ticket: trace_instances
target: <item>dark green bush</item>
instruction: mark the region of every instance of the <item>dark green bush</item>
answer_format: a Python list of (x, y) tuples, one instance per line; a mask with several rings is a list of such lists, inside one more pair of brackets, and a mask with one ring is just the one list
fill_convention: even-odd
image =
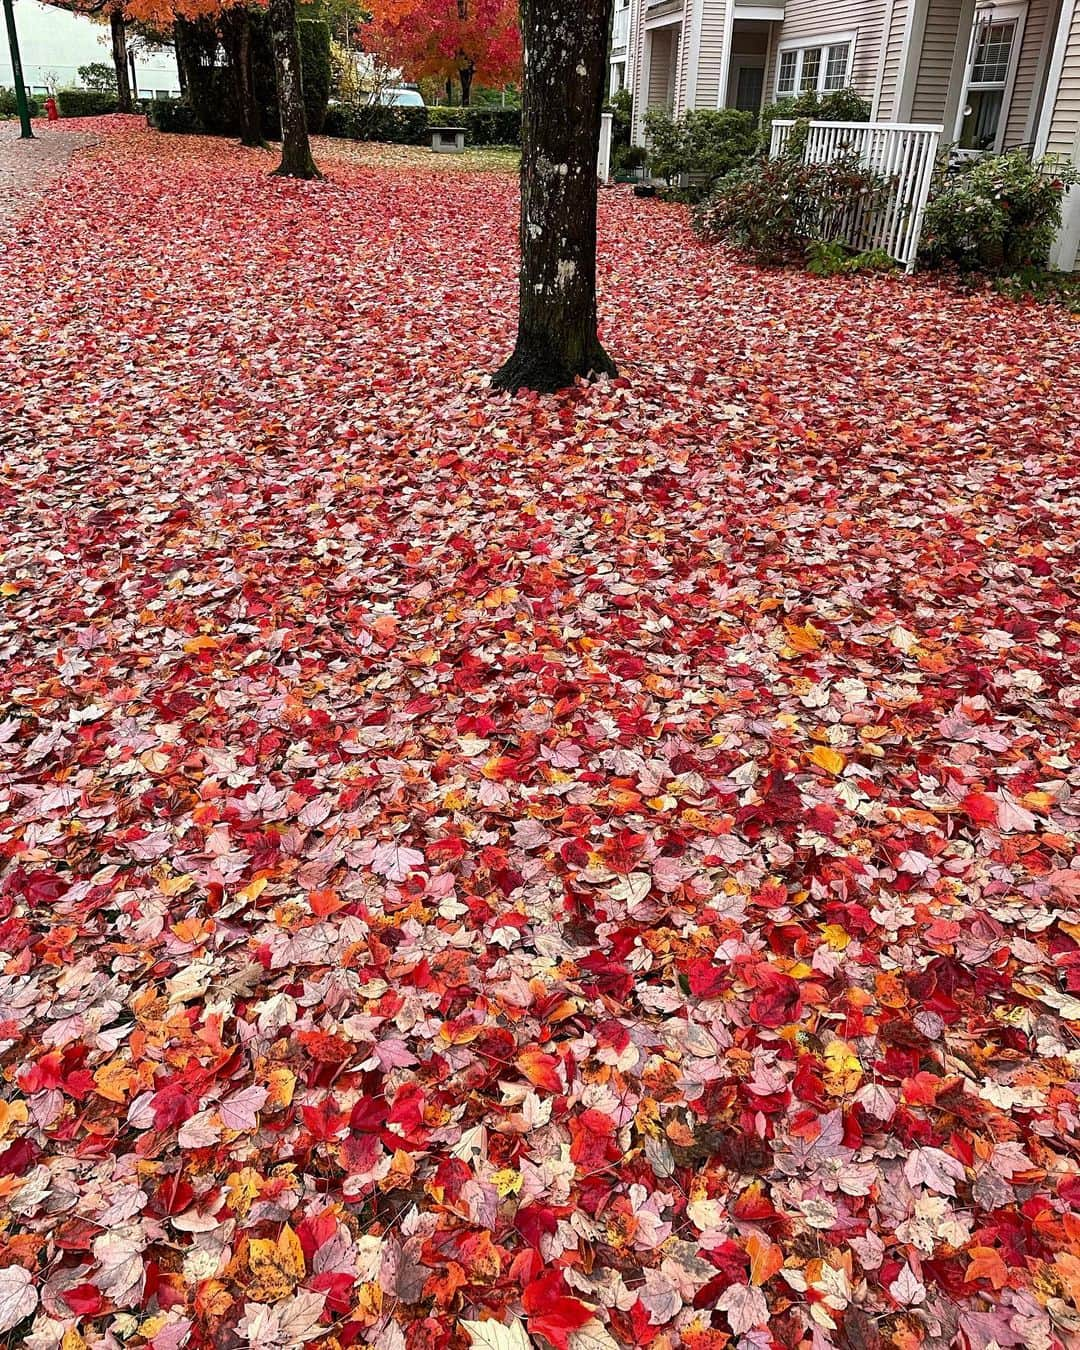
[(332, 77), (330, 40), (331, 36), (329, 25), (325, 21), (301, 19), (298, 25), (300, 42), (303, 91), (309, 132), (319, 134), (323, 131), (328, 105)]
[(361, 140), (420, 145), (429, 143), (429, 126), (465, 126), (468, 145), (480, 146), (521, 144), (521, 113), (519, 108), (430, 106), (425, 108), (372, 105), (338, 105), (328, 109), (324, 129), (326, 135)]
[(767, 152), (770, 146), (772, 122), (777, 119), (799, 119), (847, 122), (869, 122), (871, 114), (871, 104), (854, 89), (846, 88), (821, 94), (811, 90), (798, 96), (782, 98), (764, 108), (761, 115), (761, 147)]
[(1020, 269), (1043, 267), (1060, 223), (1062, 198), (1068, 185), (1076, 179), (1073, 169), (1034, 165), (1023, 152), (971, 159), (938, 174), (924, 218), (919, 258), (929, 267), (951, 266), (963, 271), (977, 271), (1004, 276)]
[(86, 89), (64, 89), (57, 92), (57, 102), (60, 115), (65, 118), (73, 118), (111, 114), (118, 112), (118, 99), (116, 93)]
[(676, 120), (664, 109), (651, 109), (645, 117), (649, 161), (653, 174), (668, 181), (679, 180), (693, 200), (706, 196), (721, 178), (749, 160), (758, 148), (754, 114), (733, 109), (689, 111)]
[(155, 99), (149, 105), (147, 115), (148, 123), (159, 131), (177, 134), (196, 134), (204, 130), (197, 115), (189, 103), (183, 100)]
[(390, 107), (378, 105), (340, 106), (328, 108), (324, 129), (325, 135), (350, 139), (420, 145), (428, 140), (429, 112), (434, 111), (421, 107)]
[(707, 241), (725, 240), (750, 253), (760, 263), (773, 266), (801, 256), (812, 239), (831, 240), (840, 235), (845, 218), (858, 207), (872, 207), (880, 199), (882, 184), (876, 176), (864, 170), (851, 158), (827, 164), (804, 164), (784, 158), (749, 163), (725, 177), (708, 200), (700, 205), (693, 216), (694, 229)]
[[(0, 87), (0, 119), (12, 118), (18, 115), (16, 99), (14, 90)], [(32, 97), (28, 97), (28, 103), (29, 113), (32, 118), (38, 116), (40, 110), (38, 101)]]

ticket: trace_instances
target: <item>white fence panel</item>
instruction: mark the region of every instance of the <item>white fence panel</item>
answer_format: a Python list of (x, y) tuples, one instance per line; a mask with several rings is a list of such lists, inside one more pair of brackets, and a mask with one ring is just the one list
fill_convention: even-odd
[[(802, 159), (804, 163), (830, 163), (850, 156), (860, 167), (879, 176), (885, 184), (884, 198), (878, 205), (854, 211), (843, 225), (844, 242), (861, 251), (881, 249), (910, 271), (914, 269), (921, 229), (943, 127), (939, 125), (895, 123), (860, 123), (809, 121)], [(786, 151), (797, 122), (791, 119), (778, 119), (773, 122), (770, 155), (775, 158)]]

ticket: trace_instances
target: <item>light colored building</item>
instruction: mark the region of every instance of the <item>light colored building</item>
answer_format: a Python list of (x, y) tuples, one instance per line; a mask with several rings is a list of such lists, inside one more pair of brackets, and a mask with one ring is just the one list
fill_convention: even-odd
[[(109, 27), (85, 15), (76, 14), (32, 0), (14, 0), (14, 11), (25, 82), (30, 93), (40, 97), (61, 88), (82, 86), (77, 68), (95, 63), (113, 64)], [(140, 98), (179, 96), (178, 72), (171, 49), (163, 48), (152, 53), (135, 53), (135, 70)], [(13, 83), (10, 56), (5, 37), (0, 40), (0, 87), (11, 88)]]
[[(779, 97), (814, 89), (822, 92), (852, 86), (871, 103), (873, 121), (942, 124), (945, 139), (972, 153), (1028, 148), (1037, 158), (1050, 153), (1080, 167), (1080, 0), (763, 0), (628, 0), (624, 55), (613, 45), (612, 68), (619, 64), (634, 101), (633, 135), (638, 144), (644, 140), (644, 113), (650, 107), (666, 107), (677, 115), (689, 109), (733, 107), (754, 110)], [(1080, 266), (1080, 187), (1066, 197), (1064, 224), (1050, 261), (1065, 271)]]

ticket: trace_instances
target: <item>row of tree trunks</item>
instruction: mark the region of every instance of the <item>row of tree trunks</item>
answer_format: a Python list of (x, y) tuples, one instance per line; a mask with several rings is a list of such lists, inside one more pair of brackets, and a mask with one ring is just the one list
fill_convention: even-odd
[(574, 378), (616, 372), (597, 335), (596, 277), (597, 169), (608, 41), (614, 0), (521, 0), (521, 14), (525, 56), (521, 182), (519, 329), (514, 353), (493, 379), (496, 387), (514, 391), (523, 388), (550, 392), (574, 383)]
[(120, 113), (131, 113), (133, 109), (133, 93), (128, 61), (125, 24), (122, 8), (115, 8), (110, 11), (110, 32), (112, 53), (117, 81), (118, 109)]

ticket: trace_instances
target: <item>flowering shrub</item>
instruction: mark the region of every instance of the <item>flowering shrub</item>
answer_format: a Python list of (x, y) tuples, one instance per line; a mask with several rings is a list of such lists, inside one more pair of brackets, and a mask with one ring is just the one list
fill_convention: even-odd
[(726, 176), (711, 197), (694, 213), (694, 229), (707, 241), (725, 240), (751, 253), (758, 262), (772, 266), (802, 255), (809, 240), (832, 240), (841, 234), (843, 221), (851, 212), (873, 206), (881, 191), (881, 181), (849, 158), (826, 164), (801, 164), (784, 157), (751, 164)]
[(923, 262), (930, 267), (954, 266), (962, 270), (1007, 274), (1019, 268), (1044, 266), (1061, 218), (1061, 201), (1067, 186), (1076, 176), (1067, 166), (1035, 165), (1020, 151), (968, 161), (941, 174), (926, 209), (920, 253)]

